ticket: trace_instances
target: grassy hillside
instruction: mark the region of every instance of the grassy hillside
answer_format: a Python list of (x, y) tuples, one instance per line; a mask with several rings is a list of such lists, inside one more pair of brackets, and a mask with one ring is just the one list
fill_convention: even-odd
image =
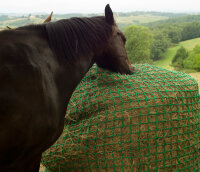
[(142, 15), (137, 15), (133, 16), (135, 15), (125, 16), (120, 16), (116, 15), (115, 18), (116, 21), (118, 25), (121, 30), (124, 30), (126, 26), (131, 25), (140, 25), (149, 23), (157, 21), (166, 20), (169, 18), (166, 16), (158, 16), (150, 14), (144, 14)]
[(200, 45), (200, 38), (196, 38), (196, 39), (189, 40), (181, 42), (175, 46), (168, 49), (166, 53), (165, 52), (164, 57), (163, 59), (158, 61), (153, 64), (156, 66), (157, 66), (167, 69), (171, 70), (174, 68), (170, 66), (172, 60), (175, 55), (177, 50), (182, 46), (186, 48), (186, 49), (190, 51), (191, 50), (197, 45)]
[[(177, 45), (168, 49), (168, 50), (165, 54), (163, 59), (158, 61), (154, 63), (154, 65), (160, 67), (170, 70), (174, 70), (172, 66), (170, 66), (172, 59), (176, 53), (176, 52), (180, 46), (184, 46), (187, 50), (192, 50), (196, 45), (200, 45), (200, 38), (195, 38), (197, 39), (194, 39), (186, 41), (181, 42)], [(200, 87), (200, 72), (184, 71), (185, 72), (186, 72), (196, 80), (199, 86)], [(199, 89), (199, 94), (200, 92), (200, 88)]]

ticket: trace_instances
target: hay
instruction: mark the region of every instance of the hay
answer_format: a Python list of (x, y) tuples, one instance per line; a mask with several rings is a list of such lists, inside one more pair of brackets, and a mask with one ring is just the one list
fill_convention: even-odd
[(169, 71), (148, 65), (136, 65), (137, 72), (133, 75), (123, 75), (115, 74), (99, 69), (94, 66), (83, 80), (72, 96), (69, 106), (69, 111), (66, 116), (66, 125), (63, 133), (54, 145), (44, 153), (42, 161), (47, 168), (53, 171), (114, 171), (132, 171), (136, 172), (143, 171), (176, 171), (181, 170), (194, 171), (200, 168), (199, 132), (200, 126), (200, 120), (198, 86), (194, 79), (187, 75), (182, 73)]

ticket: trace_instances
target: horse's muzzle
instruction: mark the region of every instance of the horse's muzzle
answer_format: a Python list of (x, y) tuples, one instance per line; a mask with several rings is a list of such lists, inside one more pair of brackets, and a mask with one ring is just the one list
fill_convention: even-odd
[(134, 73), (135, 69), (135, 67), (131, 65), (129, 65), (126, 71), (122, 72), (122, 74), (126, 74), (130, 75)]

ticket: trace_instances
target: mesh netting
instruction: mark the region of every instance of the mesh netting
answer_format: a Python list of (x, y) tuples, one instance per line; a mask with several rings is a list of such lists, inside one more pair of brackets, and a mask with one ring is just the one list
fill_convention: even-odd
[(186, 74), (165, 70), (154, 66), (146, 65), (136, 65), (136, 72), (132, 75), (121, 75), (102, 70), (94, 66), (90, 70), (75, 91), (70, 101), (66, 118), (64, 131), (56, 143), (43, 154), (43, 163), (49, 171), (109, 171), (135, 171), (194, 171), (200, 169), (200, 137), (199, 133), (200, 127), (200, 114), (198, 86), (195, 80)]

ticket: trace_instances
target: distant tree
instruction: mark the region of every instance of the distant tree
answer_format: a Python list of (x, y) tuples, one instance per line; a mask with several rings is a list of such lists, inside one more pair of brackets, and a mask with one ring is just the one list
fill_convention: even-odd
[(151, 61), (150, 58), (150, 48), (152, 40), (152, 34), (150, 30), (148, 28), (140, 26), (135, 26), (134, 25), (126, 27), (124, 33), (127, 39), (126, 46), (128, 56), (132, 64), (133, 63), (147, 63)]
[(9, 20), (9, 16), (7, 15), (0, 15), (0, 21), (4, 21)]
[(196, 38), (200, 36), (200, 23), (194, 22), (193, 23), (189, 23), (184, 26), (181, 34), (182, 36), (182, 41), (191, 39)]
[[(153, 32), (156, 31), (162, 32), (168, 36), (169, 40), (173, 43), (178, 43), (178, 42), (196, 38), (200, 37), (200, 22), (192, 22), (194, 17), (196, 21), (196, 19), (200, 19), (200, 15), (196, 18), (195, 15), (192, 19), (191, 17), (182, 18), (184, 21), (180, 20), (181, 18), (177, 18), (166, 20), (161, 21), (156, 23), (152, 24), (148, 24), (151, 31), (152, 30)], [(184, 22), (185, 20), (186, 19), (187, 22)], [(174, 20), (174, 24), (173, 22)]]
[(184, 63), (184, 68), (191, 69), (200, 70), (200, 47), (198, 44), (189, 54), (189, 56), (185, 59), (183, 65)]
[(193, 68), (196, 70), (200, 71), (200, 52), (199, 54), (195, 54), (194, 59), (195, 63)]
[(28, 21), (32, 20), (31, 19), (31, 13), (30, 13), (27, 18)]
[(183, 63), (186, 58), (188, 57), (188, 53), (186, 49), (182, 46), (177, 50), (177, 51), (175, 56), (174, 56), (172, 60), (172, 64), (173, 66), (183, 68), (184, 67)]
[(174, 27), (168, 31), (168, 36), (172, 43), (179, 43), (181, 41), (182, 37), (180, 29), (179, 29), (175, 27)]
[(169, 46), (170, 42), (167, 36), (167, 35), (162, 32), (156, 31), (153, 32), (153, 37), (151, 45), (151, 53), (150, 58), (155, 61), (156, 60), (162, 59), (164, 52), (166, 52), (166, 51)]

